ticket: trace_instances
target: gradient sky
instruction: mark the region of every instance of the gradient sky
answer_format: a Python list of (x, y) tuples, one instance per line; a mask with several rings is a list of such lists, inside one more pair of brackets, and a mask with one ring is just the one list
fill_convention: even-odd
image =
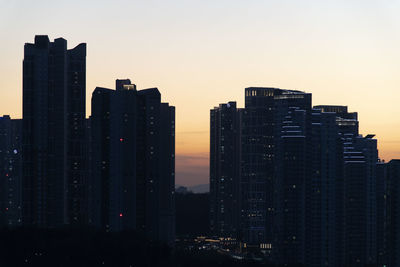
[(359, 112), (360, 134), (374, 133), (377, 137), (380, 157), (386, 160), (400, 157), (400, 1), (388, 0), (371, 1), (351, 0), (322, 1), (314, 0), (290, 1), (223, 0), (103, 1), (80, 1), (0, 0), (0, 114), (9, 114), (15, 118), (20, 118), (22, 113), (22, 64), (24, 43), (33, 42), (35, 34), (48, 34), (51, 40), (60, 37), (67, 38), (69, 49), (82, 42), (87, 42), (87, 115), (90, 115), (90, 100), (92, 91), (98, 86), (114, 88), (115, 78), (130, 78), (139, 88), (158, 87), (164, 101), (176, 106), (176, 184), (191, 185), (208, 183), (209, 127), (209, 110), (220, 103), (235, 100), (243, 108), (245, 87), (260, 86), (302, 90), (313, 94), (313, 105), (322, 104), (349, 105), (349, 111)]

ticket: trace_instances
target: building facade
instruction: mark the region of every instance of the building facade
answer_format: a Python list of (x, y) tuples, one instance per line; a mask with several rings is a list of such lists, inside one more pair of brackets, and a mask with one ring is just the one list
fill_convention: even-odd
[(311, 164), (311, 94), (293, 90), (279, 90), (275, 95), (275, 120), (274, 124), (275, 128), (275, 172), (274, 187), (274, 208), (275, 212), (274, 221), (274, 231), (275, 255), (277, 263), (289, 265), (304, 264), (306, 260), (306, 249), (309, 237), (308, 230), (310, 215), (310, 208)]
[(19, 119), (12, 119), (7, 114), (0, 118), (0, 225), (3, 227), (15, 227), (21, 225), (21, 204), (22, 198), (21, 193), (22, 171), (21, 139), (22, 137), (22, 121)]
[(91, 195), (92, 223), (98, 227), (110, 231), (135, 230), (145, 233), (151, 239), (173, 244), (175, 236), (174, 180), (175, 172), (175, 108), (165, 103), (161, 103), (161, 96), (157, 88), (146, 89), (137, 91), (135, 85), (128, 80), (116, 80), (116, 90), (97, 87), (94, 91), (92, 97), (91, 135), (92, 149)]
[(377, 143), (372, 134), (364, 137), (360, 135), (355, 137), (350, 132), (343, 135), (344, 147), (344, 221), (345, 225), (344, 230), (345, 237), (344, 244), (345, 251), (344, 258), (346, 266), (364, 266), (367, 264), (376, 264), (377, 248), (377, 243), (376, 235), (377, 231), (376, 224), (376, 164), (378, 161)]
[(386, 215), (385, 240), (387, 255), (386, 262), (387, 266), (400, 266), (400, 257), (399, 253), (400, 247), (400, 233), (399, 229), (400, 219), (400, 160), (392, 160), (386, 164), (387, 172), (386, 200)]
[(240, 161), (240, 115), (239, 111), (236, 107), (236, 102), (229, 102), (225, 104), (221, 104), (210, 111), (210, 229), (213, 234), (222, 237), (236, 237), (240, 238), (240, 233), (238, 232), (239, 206), (239, 183)]
[(311, 168), (310, 160), (311, 154), (310, 146), (311, 136), (311, 95), (300, 91), (271, 88), (251, 87), (245, 89), (245, 107), (242, 112), (241, 123), (241, 134), (240, 205), (241, 209), (240, 226), (243, 232), (244, 241), (249, 245), (258, 246), (273, 253), (274, 261), (284, 264), (295, 264), (304, 262), (305, 256), (307, 202), (306, 199)]
[(336, 122), (336, 113), (327, 111), (323, 113), (321, 109), (314, 109), (312, 115), (312, 179), (309, 194), (309, 200), (311, 204), (308, 228), (309, 242), (308, 242), (306, 255), (308, 266), (343, 266), (342, 260), (343, 226), (343, 186), (343, 149), (338, 126)]
[(77, 225), (86, 224), (87, 218), (86, 195), (86, 170), (84, 154), (85, 134), (86, 55), (86, 44), (81, 44), (68, 51), (66, 39), (59, 38), (50, 43), (48, 36), (35, 36), (35, 43), (25, 43), (23, 66), (23, 100), (22, 153), (23, 177), (22, 181), (23, 199), (23, 224), (47, 228), (59, 227), (63, 225)]
[[(388, 262), (388, 251), (395, 246), (388, 243), (391, 221), (395, 221), (395, 203), (393, 193), (396, 187), (382, 168), (377, 168), (378, 158), (377, 141), (373, 135), (360, 136), (357, 112), (348, 112), (347, 106), (322, 105), (311, 108), (311, 94), (299, 91), (274, 88), (252, 87), (245, 89), (245, 108), (238, 109), (235, 102), (229, 102), (213, 109), (210, 114), (210, 219), (212, 230), (220, 236), (222, 226), (226, 227), (227, 218), (238, 217), (237, 235), (244, 248), (261, 249), (271, 262), (291, 266), (299, 265), (312, 266), (359, 266), (381, 264)], [(235, 177), (234, 173), (238, 173), (238, 199), (239, 215), (226, 208), (230, 202), (222, 197), (229, 187), (225, 180), (226, 177)], [(239, 170), (235, 172), (235, 162), (240, 162)]]

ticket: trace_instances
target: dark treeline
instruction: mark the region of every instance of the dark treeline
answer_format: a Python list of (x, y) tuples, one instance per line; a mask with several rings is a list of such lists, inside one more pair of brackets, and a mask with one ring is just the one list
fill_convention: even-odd
[(0, 266), (139, 266), (162, 266), (159, 264), (170, 259), (170, 251), (168, 247), (149, 242), (142, 236), (134, 232), (107, 233), (89, 229), (85, 230), (79, 229), (50, 230), (27, 228), (21, 228), (13, 230), (2, 230), (0, 233)]
[(190, 193), (183, 194), (181, 193), (175, 193), (176, 225), (176, 232), (177, 236), (192, 236), (209, 235), (210, 230), (209, 227), (209, 194), (207, 193), (198, 194)]
[(163, 266), (167, 267), (171, 266), (200, 266), (276, 266), (248, 261), (238, 261), (222, 255), (215, 251), (189, 251), (183, 247), (172, 249), (166, 246), (147, 241), (144, 237), (134, 232), (109, 233), (96, 231), (89, 229), (85, 230), (79, 229), (49, 230), (21, 228), (12, 230), (0, 229), (0, 266), (39, 266), (43, 267), (68, 266), (80, 267), (85, 266), (112, 266), (116, 267), (131, 266)]

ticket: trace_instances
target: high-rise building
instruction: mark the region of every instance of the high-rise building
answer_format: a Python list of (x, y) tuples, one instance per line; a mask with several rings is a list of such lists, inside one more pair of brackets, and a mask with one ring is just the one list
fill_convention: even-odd
[(13, 227), (21, 225), (21, 188), (22, 172), (21, 157), (22, 121), (19, 119), (12, 119), (7, 114), (0, 118), (0, 227)]
[(86, 145), (85, 149), (86, 167), (86, 174), (87, 180), (86, 178), (87, 183), (86, 194), (87, 216), (87, 221), (88, 225), (92, 226), (96, 225), (94, 221), (96, 211), (95, 208), (97, 204), (95, 203), (96, 199), (93, 198), (93, 195), (95, 188), (96, 183), (93, 179), (92, 171), (93, 172), (92, 164), (93, 164), (92, 160), (93, 156), (92, 149), (93, 149), (92, 144), (91, 118), (90, 115), (89, 118), (85, 119), (85, 141)]
[[(226, 177), (234, 176), (235, 162), (240, 161), (238, 184), (240, 215), (237, 229), (243, 242), (243, 247), (252, 248), (260, 248), (271, 261), (286, 266), (304, 265), (309, 266), (373, 266), (378, 263), (382, 266), (388, 262), (395, 262), (395, 257), (388, 260), (388, 253), (392, 255), (396, 245), (395, 238), (389, 238), (395, 227), (397, 203), (395, 199), (397, 184), (388, 178), (390, 171), (386, 176), (386, 167), (380, 168), (378, 161), (377, 140), (370, 134), (365, 136), (359, 135), (359, 124), (356, 112), (348, 112), (347, 106), (320, 105), (311, 109), (311, 94), (298, 91), (273, 88), (251, 87), (245, 89), (245, 109), (230, 109), (233, 102), (229, 102), (211, 110), (210, 123), (210, 196), (211, 226), (214, 231), (220, 234), (222, 226), (226, 227), (227, 218), (235, 214), (225, 214), (228, 201), (221, 196), (227, 191)], [(239, 136), (239, 144), (234, 140)]]
[[(335, 180), (329, 181), (330, 185), (335, 184), (335, 193), (336, 197), (332, 198), (327, 191), (321, 195), (332, 205), (331, 215), (336, 216), (335, 231), (335, 238), (336, 248), (334, 266), (352, 265), (357, 266), (363, 266), (366, 264), (376, 265), (378, 252), (377, 243), (377, 180), (376, 165), (378, 161), (377, 140), (373, 139), (374, 135), (368, 135), (364, 137), (359, 134), (358, 127), (357, 112), (348, 112), (347, 106), (340, 106), (320, 105), (313, 108), (318, 110), (323, 114), (332, 113), (336, 118), (336, 122), (337, 130), (335, 130), (341, 138), (341, 149), (343, 152), (343, 174), (339, 165), (334, 168), (330, 168), (330, 172), (337, 172)], [(332, 147), (327, 150), (332, 158), (335, 150), (335, 149)], [(332, 243), (327, 243), (321, 247), (331, 247)], [(314, 148), (318, 144), (313, 140)], [(323, 158), (318, 159), (323, 163)], [(316, 247), (311, 249), (315, 252)], [(332, 261), (325, 261), (331, 264)]]
[(68, 50), (66, 40), (62, 38), (55, 39), (54, 42), (50, 42), (48, 36), (37, 35), (34, 43), (26, 43), (24, 47), (23, 74), (23, 124), (22, 128), (23, 200), (23, 223), (27, 225), (35, 225), (41, 227), (58, 227), (64, 225), (79, 224), (86, 224), (87, 219), (86, 192), (86, 167), (84, 154), (85, 136), (85, 104), (86, 82), (86, 44), (80, 44), (75, 48)]
[(376, 243), (376, 164), (378, 160), (377, 141), (373, 139), (374, 135), (369, 135), (362, 137), (361, 135), (354, 137), (353, 134), (348, 133), (343, 136), (344, 146), (344, 219), (345, 224), (344, 231), (344, 253), (345, 264), (351, 266), (364, 266), (367, 264), (376, 264), (377, 250)]
[(242, 238), (238, 234), (238, 221), (240, 212), (239, 208), (239, 183), (240, 161), (240, 115), (239, 111), (236, 107), (236, 102), (229, 102), (225, 104), (221, 104), (210, 111), (210, 228), (212, 233), (221, 237), (233, 237)]
[(337, 122), (337, 113), (330, 111), (323, 112), (321, 109), (313, 109), (312, 118), (312, 179), (308, 199), (310, 203), (308, 229), (307, 234), (309, 238), (307, 245), (306, 258), (307, 266), (343, 266), (343, 222), (343, 145)]
[(275, 143), (274, 134), (274, 98), (275, 88), (258, 88), (253, 87), (245, 89), (245, 107), (242, 112), (241, 149), (240, 188), (240, 209), (241, 213), (240, 222), (240, 227), (242, 231), (243, 239), (248, 245), (264, 246), (270, 250), (273, 240), (273, 225), (274, 205), (273, 201), (274, 163), (274, 147)]
[(346, 106), (332, 105), (319, 105), (313, 107), (314, 109), (321, 110), (321, 112), (328, 112), (335, 113), (336, 115), (336, 122), (339, 128), (339, 132), (343, 133), (350, 133), (354, 135), (352, 136), (358, 136), (359, 132), (358, 112), (348, 112), (348, 107)]
[(278, 263), (289, 265), (304, 264), (306, 260), (306, 251), (308, 235), (307, 228), (309, 224), (310, 214), (310, 206), (311, 166), (311, 124), (311, 94), (292, 90), (283, 90), (276, 92), (274, 97), (275, 103), (275, 109), (274, 134), (275, 142), (274, 147), (275, 151), (274, 155), (275, 161), (275, 174), (273, 187), (275, 196), (273, 200), (275, 213), (274, 220), (275, 250), (276, 259)]
[(389, 266), (388, 264), (387, 241), (390, 236), (388, 236), (388, 230), (387, 226), (388, 218), (388, 197), (387, 192), (388, 187), (388, 183), (387, 166), (389, 165), (382, 160), (378, 160), (376, 168), (376, 197), (377, 201), (376, 208), (376, 219), (377, 253), (377, 266)]
[(366, 196), (366, 214), (367, 218), (365, 222), (367, 227), (366, 228), (367, 232), (366, 239), (367, 239), (366, 246), (366, 263), (369, 265), (375, 265), (377, 261), (377, 186), (376, 181), (377, 177), (376, 168), (378, 160), (378, 156), (377, 141), (374, 137), (374, 134), (369, 134), (365, 136), (359, 135), (354, 140), (354, 148), (357, 150), (362, 151), (365, 158), (367, 170), (366, 171), (365, 184), (366, 182), (366, 191), (364, 196)]
[(400, 247), (400, 233), (399, 229), (400, 221), (400, 159), (395, 159), (397, 160), (392, 160), (386, 164), (387, 170), (387, 176), (386, 199), (386, 231), (385, 240), (387, 252), (387, 266), (400, 266), (400, 257), (399, 253)]
[(92, 114), (90, 119), (92, 150), (91, 195), (92, 223), (98, 227), (110, 231), (135, 230), (146, 233), (149, 238), (167, 243), (172, 245), (175, 237), (174, 181), (175, 143), (175, 108), (165, 103), (161, 103), (161, 95), (157, 88), (146, 89), (137, 91), (135, 85), (128, 80), (116, 80), (116, 90), (97, 87), (94, 91), (92, 97)]
[(161, 103), (160, 110), (161, 114), (160, 121), (160, 140), (160, 159), (161, 163), (160, 180), (159, 186), (160, 190), (159, 223), (158, 221), (159, 229), (159, 236), (157, 239), (173, 247), (175, 243), (176, 223), (175, 192), (175, 107), (171, 106), (167, 103)]
[(245, 89), (245, 107), (242, 112), (241, 125), (241, 161), (240, 186), (241, 228), (243, 232), (244, 240), (249, 245), (256, 245), (262, 248), (274, 252), (275, 260), (280, 263), (287, 264), (303, 263), (305, 255), (305, 234), (307, 207), (306, 194), (311, 166), (310, 162), (311, 112), (311, 95), (300, 91), (271, 88), (250, 87)]

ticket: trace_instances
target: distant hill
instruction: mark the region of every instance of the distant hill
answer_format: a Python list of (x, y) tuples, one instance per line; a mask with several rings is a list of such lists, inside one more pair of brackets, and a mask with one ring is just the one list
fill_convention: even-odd
[(203, 184), (192, 186), (188, 186), (190, 187), (183, 186), (176, 184), (175, 187), (177, 193), (197, 193), (195, 194), (202, 193), (209, 193), (209, 184)]
[(188, 186), (188, 190), (193, 192), (194, 193), (208, 193), (209, 191), (209, 184), (199, 184), (201, 185), (197, 185), (189, 187)]

